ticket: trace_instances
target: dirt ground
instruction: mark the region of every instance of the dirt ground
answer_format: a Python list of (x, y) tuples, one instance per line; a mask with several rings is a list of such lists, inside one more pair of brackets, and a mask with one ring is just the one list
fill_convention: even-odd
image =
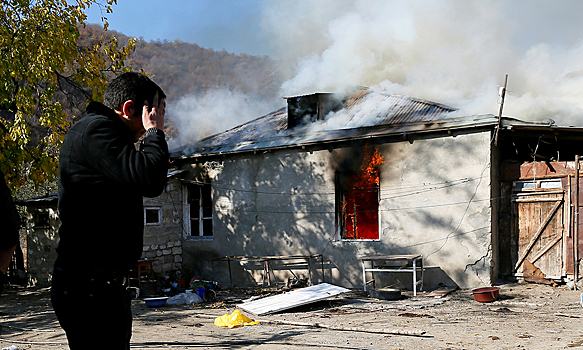
[[(388, 301), (368, 298), (360, 291), (356, 291), (273, 315), (257, 316), (242, 312), (261, 324), (229, 329), (214, 325), (214, 318), (234, 311), (243, 298), (250, 297), (237, 291), (220, 291), (218, 301), (190, 306), (169, 306), (150, 308), (137, 298), (133, 303), (134, 320), (132, 348), (145, 349), (394, 349), (547, 349), (583, 347), (583, 308), (580, 304), (580, 291), (569, 290), (566, 286), (552, 287), (545, 285), (516, 283), (500, 285), (500, 300), (490, 303), (477, 303), (469, 290), (459, 290), (440, 298), (431, 297), (427, 291), (414, 296), (410, 293), (404, 293), (402, 300)], [(65, 336), (51, 308), (48, 289), (10, 287), (0, 299), (0, 350), (14, 345), (20, 349), (68, 349)], [(281, 321), (302, 323), (306, 326), (277, 323)], [(383, 328), (386, 333), (372, 333)]]

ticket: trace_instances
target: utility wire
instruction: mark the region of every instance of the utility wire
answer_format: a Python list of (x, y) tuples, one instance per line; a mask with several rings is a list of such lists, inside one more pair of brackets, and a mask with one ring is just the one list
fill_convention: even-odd
[[(298, 196), (301, 195), (336, 195), (336, 190), (324, 191), (296, 192), (278, 191), (268, 191), (253, 189), (248, 189), (229, 187), (217, 185), (210, 182), (188, 181), (184, 181), (187, 183), (192, 183), (198, 185), (211, 185), (215, 189), (238, 192), (259, 194), (278, 195)], [(406, 190), (413, 191), (410, 193), (415, 193), (419, 192), (418, 188), (424, 188), (427, 186), (434, 186), (430, 188), (440, 189), (453, 186), (481, 179), (481, 177), (477, 177), (475, 178), (464, 178), (448, 181), (437, 183), (425, 183), (417, 185), (403, 186), (396, 187), (388, 186), (383, 186), (375, 188), (382, 192), (401, 191)], [(367, 190), (362, 192), (367, 192), (371, 190)]]
[[(480, 180), (476, 186), (476, 187), (472, 196), (468, 202), (466, 207), (460, 219), (458, 224), (446, 237), (442, 245), (437, 249), (431, 253), (426, 256), (426, 258), (436, 253), (442, 249), (445, 245), (450, 237), (458, 230), (463, 222), (466, 215), (473, 200), (477, 193), (479, 187), (481, 183), (481, 177)], [(488, 160), (487, 163), (482, 171), (482, 177), (484, 173), (490, 166), (490, 162)]]

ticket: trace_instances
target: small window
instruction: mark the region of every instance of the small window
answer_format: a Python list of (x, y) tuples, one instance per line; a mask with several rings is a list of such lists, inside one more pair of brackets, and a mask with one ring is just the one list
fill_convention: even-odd
[(49, 213), (46, 211), (40, 211), (35, 213), (34, 218), (34, 226), (37, 227), (48, 227), (50, 226)]
[(159, 225), (161, 222), (161, 212), (160, 208), (145, 208), (144, 215), (145, 221), (145, 225)]
[(561, 179), (540, 179), (538, 180), (522, 180), (514, 182), (514, 190), (519, 192), (522, 191), (530, 191), (553, 190), (562, 189), (563, 185)]
[(187, 230), (189, 236), (194, 237), (205, 237), (209, 238), (213, 236), (213, 221), (212, 198), (212, 188), (210, 184), (190, 184), (186, 187), (188, 192), (187, 203), (187, 215), (189, 218), (190, 225), (189, 230)]

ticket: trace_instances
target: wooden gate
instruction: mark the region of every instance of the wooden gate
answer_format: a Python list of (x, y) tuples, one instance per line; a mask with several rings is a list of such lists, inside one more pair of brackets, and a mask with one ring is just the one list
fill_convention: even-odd
[(565, 193), (563, 181), (559, 179), (515, 182), (512, 199), (513, 205), (513, 216), (516, 221), (514, 227), (519, 231), (513, 236), (517, 237), (517, 255), (513, 260), (515, 272), (521, 273), (525, 259), (531, 262), (550, 278), (560, 278), (566, 274), (565, 258), (567, 254), (565, 250), (566, 222), (565, 217), (569, 216), (565, 208)]

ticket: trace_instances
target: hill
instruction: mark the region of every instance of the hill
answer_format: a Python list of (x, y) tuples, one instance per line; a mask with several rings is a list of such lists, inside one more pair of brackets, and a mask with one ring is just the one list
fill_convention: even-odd
[[(139, 38), (135, 50), (125, 63), (135, 71), (142, 71), (158, 83), (168, 96), (167, 101), (168, 105), (180, 102), (182, 97), (203, 96), (208, 92), (226, 90), (247, 101), (244, 106), (237, 105), (233, 108), (238, 113), (225, 112), (224, 106), (232, 103), (215, 97), (209, 102), (190, 107), (190, 111), (167, 116), (166, 135), (173, 140), (173, 145), (179, 138), (184, 142), (185, 135), (190, 140), (212, 134), (246, 121), (263, 113), (272, 110), (261, 106), (278, 104), (281, 100), (279, 92), (282, 81), (280, 65), (266, 56), (255, 56), (244, 54), (236, 54), (204, 48), (196, 44), (179, 41), (155, 41), (147, 42)], [(93, 46), (103, 35), (107, 38), (116, 37), (120, 46), (126, 46), (130, 37), (115, 31), (104, 31), (101, 25), (79, 26), (80, 33), (79, 46)], [(67, 99), (63, 95), (61, 99), (69, 115), (83, 117), (85, 96), (74, 89), (67, 89)], [(223, 109), (213, 114), (210, 110), (221, 105)], [(248, 105), (255, 103), (258, 107), (251, 111)], [(198, 118), (191, 115), (196, 106)], [(178, 132), (179, 128), (183, 131), (181, 136)], [(75, 97), (71, 102), (71, 96)]]
[[(236, 54), (204, 48), (196, 44), (188, 43), (177, 40), (173, 41), (155, 41), (147, 42), (142, 39), (138, 39), (135, 52), (131, 54), (127, 63), (133, 70), (138, 71), (142, 70), (157, 82), (172, 100), (191, 94), (199, 94), (211, 89), (223, 88), (266, 99), (279, 98), (278, 94), (282, 81), (278, 64), (266, 56), (255, 56), (243, 54)], [(101, 25), (87, 25), (80, 28), (79, 44), (84, 46), (96, 41), (103, 35), (107, 37), (116, 36), (122, 45), (126, 45), (130, 37), (115, 31), (104, 31)]]

